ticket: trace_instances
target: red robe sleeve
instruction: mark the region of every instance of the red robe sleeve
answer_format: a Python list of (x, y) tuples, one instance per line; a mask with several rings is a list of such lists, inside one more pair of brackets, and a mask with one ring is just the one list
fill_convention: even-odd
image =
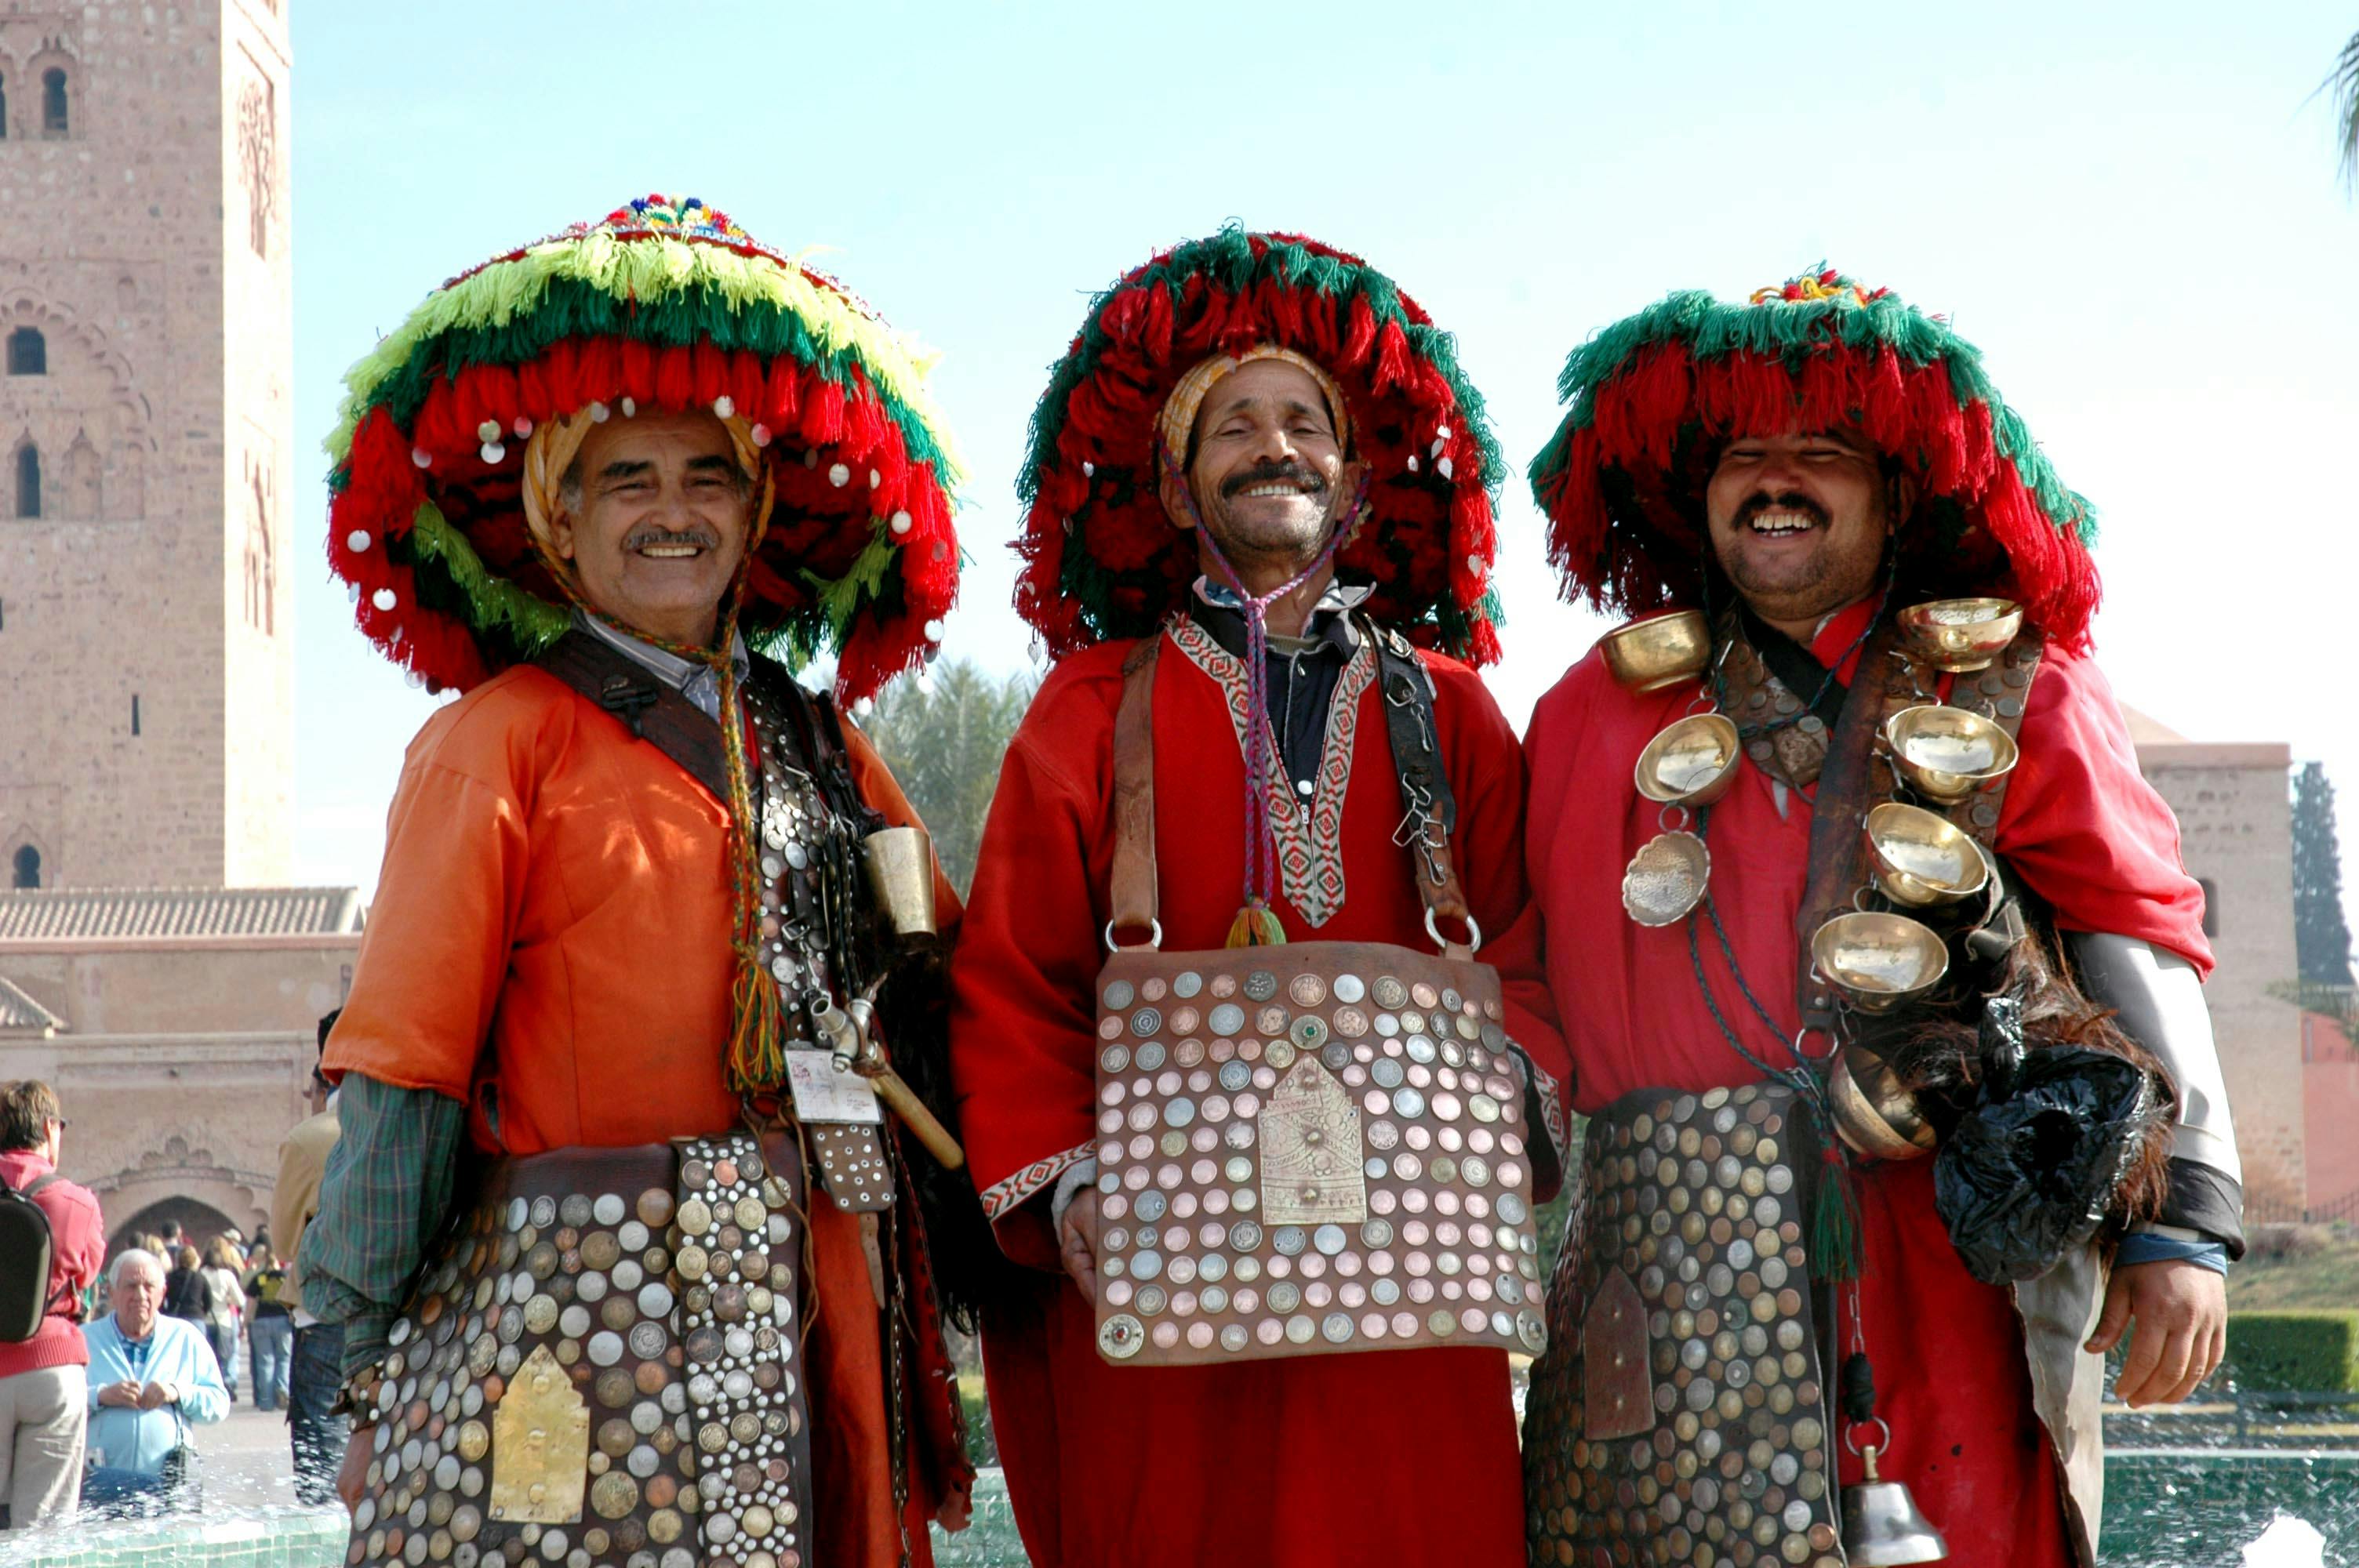
[(2183, 868), (2176, 816), (2141, 773), (2122, 711), (2102, 675), (2089, 659), (2049, 646), (2031, 687), (2019, 734), (2020, 760), (2010, 779), (1995, 840), (1998, 852), (2054, 910), (2060, 929), (2123, 935), (2179, 953), (2207, 976), (2214, 961), (2202, 931), (2203, 894)]
[(1546, 980), (1538, 903), (1531, 898), (1525, 850), (1527, 784), (1523, 748), (1486, 687), (1466, 666), (1426, 654), (1438, 684), (1438, 721), (1451, 753), (1448, 763), (1459, 806), (1452, 847), (1462, 886), (1487, 940), (1478, 957), (1499, 969), (1510, 1037), (1523, 1048), (1540, 1079), (1535, 1086), (1540, 1119), (1561, 1162), (1569, 1121), (1571, 1067), (1569, 1053)]
[(1024, 1203), (1089, 1153), (1093, 1135), (1095, 978), (1103, 963), (1101, 890), (1106, 885), (1105, 789), (1093, 776), (1110, 763), (1113, 713), (1120, 679), (1087, 681), (1082, 671), (1103, 661), (1083, 655), (1058, 666), (1028, 710), (1006, 756), (980, 847), (964, 932), (952, 961), (951, 1063), (971, 1170), (1003, 1249), (1016, 1260), (1052, 1270), (1058, 1260), (1044, 1206)]

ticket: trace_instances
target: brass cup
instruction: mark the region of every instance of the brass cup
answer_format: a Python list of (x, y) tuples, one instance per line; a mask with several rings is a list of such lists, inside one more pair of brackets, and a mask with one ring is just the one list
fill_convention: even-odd
[(1913, 1159), (1933, 1151), (1937, 1140), (1913, 1094), (1900, 1084), (1887, 1063), (1872, 1052), (1856, 1044), (1846, 1044), (1837, 1053), (1828, 1074), (1827, 1088), (1832, 1116), (1838, 1135), (1854, 1150), (1871, 1158), (1891, 1161)]
[(897, 935), (906, 937), (936, 935), (932, 855), (929, 835), (920, 827), (904, 827), (884, 828), (868, 836), (864, 842), (864, 860), (871, 889)]
[(1961, 708), (1933, 703), (1908, 708), (1887, 719), (1884, 733), (1896, 770), (1909, 786), (1928, 798), (1951, 805), (1992, 785), (2013, 770), (2019, 755), (2016, 741), (1992, 720)]
[(2002, 598), (1968, 598), (1931, 601), (1908, 607), (1898, 612), (1897, 622), (1905, 650), (1913, 658), (1951, 674), (1983, 670), (2015, 640), (2024, 617), (2020, 605)]
[(1940, 981), (1950, 963), (1946, 944), (1930, 928), (1908, 915), (1855, 912), (1836, 915), (1821, 925), (1810, 942), (1815, 968), (1863, 1011), (1882, 1012), (1925, 993)]
[(1943, 816), (1914, 806), (1887, 801), (1868, 811), (1864, 830), (1867, 851), (1878, 888), (1897, 903), (1912, 907), (1934, 907), (1955, 903), (1983, 890), (1989, 879), (1989, 866), (1973, 838)]
[(1599, 643), (1610, 673), (1620, 686), (1636, 693), (1654, 690), (1701, 676), (1710, 662), (1711, 640), (1708, 624), (1701, 611), (1687, 610), (1629, 622), (1606, 633)]
[(1706, 806), (1723, 796), (1734, 778), (1741, 753), (1738, 731), (1733, 721), (1714, 711), (1683, 717), (1658, 733), (1643, 751), (1633, 772), (1636, 789), (1647, 799), (1666, 805), (1688, 806)]

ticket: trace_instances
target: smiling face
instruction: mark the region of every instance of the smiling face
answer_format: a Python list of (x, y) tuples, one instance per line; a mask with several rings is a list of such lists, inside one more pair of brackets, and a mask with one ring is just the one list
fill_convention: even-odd
[(1895, 517), (1908, 505), (1908, 481), (1886, 485), (1875, 453), (1853, 437), (1840, 432), (1789, 433), (1734, 438), (1723, 451), (1706, 487), (1705, 499), (1710, 541), (1723, 570), (1756, 615), (1805, 643), (1823, 618), (1865, 596), (1874, 587)]
[[(1251, 587), (1276, 586), (1314, 561), (1356, 491), (1363, 465), (1347, 459), (1337, 438), (1332, 414), (1318, 383), (1301, 368), (1279, 360), (1251, 361), (1214, 384), (1199, 409), (1185, 483), (1215, 545)], [(1181, 528), (1196, 524), (1176, 478), (1167, 474), (1161, 491), (1168, 515)]]
[(699, 647), (709, 646), (746, 540), (753, 512), (751, 483), (738, 467), (729, 430), (709, 411), (613, 417), (592, 427), (568, 470), (558, 512), (550, 518), (550, 544), (560, 557), (572, 563), (582, 599), (612, 619), (661, 639)]

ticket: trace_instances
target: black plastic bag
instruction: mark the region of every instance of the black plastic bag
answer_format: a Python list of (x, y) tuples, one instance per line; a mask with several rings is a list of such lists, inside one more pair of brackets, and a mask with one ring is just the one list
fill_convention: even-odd
[(2036, 1278), (2096, 1234), (2158, 1109), (2157, 1088), (2145, 1068), (2124, 1057), (2080, 1046), (2056, 1045), (2026, 1052), (2019, 1001), (2005, 996), (1988, 1000), (1980, 1029), (1983, 1074), (1972, 1104), (1943, 1143), (1934, 1162), (1936, 1206), (1968, 1271), (1985, 1283), (2006, 1283)]

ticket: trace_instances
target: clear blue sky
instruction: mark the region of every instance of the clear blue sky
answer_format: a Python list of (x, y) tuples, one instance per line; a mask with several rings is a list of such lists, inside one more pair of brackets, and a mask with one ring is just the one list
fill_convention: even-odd
[[(1032, 656), (1011, 610), (1014, 475), (1031, 405), (1093, 291), (1158, 247), (1228, 221), (1308, 232), (1368, 256), (1452, 330), (1518, 472), (1555, 424), (1554, 376), (1571, 346), (1675, 287), (1736, 295), (1823, 259), (1956, 319), (2070, 483), (2102, 508), (2100, 656), (2125, 700), (2200, 740), (2281, 740), (2329, 763), (2345, 796), (2342, 838), (2359, 882), (2359, 733), (2348, 691), (2359, 414), (2359, 209), (2337, 182), (2327, 103), (2310, 96), (2359, 18), (2346, 5), (806, 5), (589, 0), (361, 6), (310, 0), (293, 7), (299, 530), (299, 874), (372, 887), (400, 750), (431, 707), (363, 643), (322, 558), (325, 438), (345, 368), (450, 273), (653, 189), (704, 196), (775, 245), (830, 244), (828, 265), (891, 319), (944, 351), (937, 390), (971, 464), (959, 527), (972, 560), (949, 651), (1010, 671)], [(1502, 497), (1507, 657), (1494, 687), (1516, 722), (1600, 625), (1556, 603), (1528, 492), (1515, 481)]]

